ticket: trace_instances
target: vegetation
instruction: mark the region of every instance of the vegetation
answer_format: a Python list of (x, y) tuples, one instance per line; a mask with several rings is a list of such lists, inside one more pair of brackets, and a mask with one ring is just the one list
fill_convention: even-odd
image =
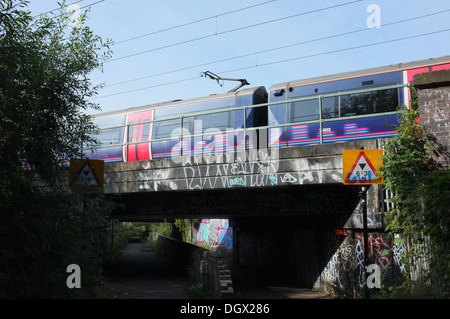
[[(386, 229), (392, 233), (399, 233), (403, 235), (398, 240), (405, 244), (407, 254), (404, 259), (407, 272), (407, 280), (401, 288), (402, 291), (416, 291), (415, 286), (423, 287), (426, 283), (434, 293), (427, 295), (437, 297), (444, 296), (449, 293), (450, 275), (450, 216), (447, 211), (450, 203), (450, 170), (441, 168), (435, 158), (442, 156), (448, 158), (448, 151), (436, 142), (435, 138), (424, 129), (417, 120), (419, 116), (416, 98), (410, 110), (405, 108), (397, 129), (398, 135), (390, 140), (385, 146), (384, 162), (380, 172), (384, 175), (385, 187), (395, 193), (392, 201), (395, 205), (395, 209), (387, 213), (388, 225)], [(417, 278), (414, 274), (419, 264), (425, 260), (430, 261), (432, 268), (423, 282), (416, 282)]]
[(192, 227), (192, 220), (190, 219), (176, 219), (174, 223), (175, 227), (177, 228), (181, 235), (183, 241), (190, 243), (192, 242), (192, 233), (191, 235)]
[[(59, 298), (80, 297), (100, 280), (104, 245), (103, 235), (106, 226), (101, 216), (108, 216), (112, 206), (101, 193), (80, 188), (68, 188), (68, 169), (66, 164), (73, 158), (81, 158), (83, 146), (97, 143), (91, 134), (96, 129), (84, 111), (99, 107), (86, 99), (97, 94), (99, 86), (92, 86), (88, 74), (101, 66), (111, 53), (107, 45), (85, 25), (86, 15), (82, 15), (78, 24), (72, 28), (67, 25), (68, 16), (63, 3), (60, 10), (47, 16), (33, 17), (26, 10), (27, 1), (5, 0), (0, 5), (0, 198), (0, 298)], [(69, 264), (79, 264), (82, 273), (81, 289), (69, 289), (66, 284)]]

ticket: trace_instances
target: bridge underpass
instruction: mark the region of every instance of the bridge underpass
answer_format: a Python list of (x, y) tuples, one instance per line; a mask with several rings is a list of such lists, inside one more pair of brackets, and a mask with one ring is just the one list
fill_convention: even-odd
[(192, 192), (159, 192), (124, 194), (120, 195), (120, 201), (126, 208), (111, 217), (123, 221), (147, 222), (180, 219), (229, 219), (229, 224), (233, 231), (233, 259), (235, 263), (273, 274), (278, 274), (283, 278), (304, 287), (311, 287), (343, 238), (335, 234), (335, 229), (349, 228), (358, 223), (358, 215), (354, 213), (360, 201), (360, 188), (341, 185), (309, 185), (284, 187), (273, 189), (250, 189)]
[[(276, 158), (268, 153), (252, 157), (246, 154), (244, 161), (239, 161), (239, 155), (233, 154), (234, 161), (222, 163), (210, 162), (204, 157), (191, 157), (181, 160), (167, 159), (105, 165), (105, 193), (113, 196), (124, 205), (124, 210), (118, 211), (111, 217), (123, 221), (157, 221), (179, 219), (228, 219), (233, 230), (232, 254), (234, 263), (269, 274), (296, 286), (312, 288), (333, 255), (346, 237), (334, 231), (345, 229), (347, 235), (354, 238), (356, 232), (362, 231), (361, 187), (342, 185), (342, 150), (378, 148), (379, 141), (362, 141), (358, 142), (311, 146), (281, 150)], [(374, 232), (381, 228), (381, 218), (377, 208), (378, 203), (373, 202), (368, 210), (369, 226)], [(378, 188), (373, 186), (368, 194), (370, 198), (377, 199)]]

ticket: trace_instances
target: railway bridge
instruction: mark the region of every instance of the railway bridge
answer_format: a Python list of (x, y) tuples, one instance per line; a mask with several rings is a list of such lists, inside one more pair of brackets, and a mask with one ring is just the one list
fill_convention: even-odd
[(360, 141), (274, 149), (252, 150), (241, 152), (193, 156), (188, 156), (111, 164), (105, 165), (104, 186), (106, 194), (119, 195), (126, 208), (114, 217), (124, 220), (149, 220), (173, 218), (197, 218), (201, 217), (222, 218), (239, 218), (263, 216), (290, 216), (323, 214), (338, 210), (350, 202), (349, 198), (357, 195), (360, 188), (343, 184), (342, 168), (342, 151), (347, 150), (379, 149), (383, 140), (364, 140)]
[(278, 275), (298, 286), (313, 288), (335, 252), (344, 241), (362, 238), (366, 227), (375, 232), (383, 229), (378, 186), (371, 186), (366, 194), (369, 204), (363, 215), (361, 186), (343, 185), (342, 166), (342, 151), (347, 150), (364, 150), (380, 148), (384, 140), (365, 140), (359, 141), (231, 153), (203, 156), (192, 156), (110, 164), (105, 165), (104, 188), (106, 194), (118, 197), (125, 208), (111, 217), (123, 221), (157, 221), (179, 219), (228, 219), (232, 232), (232, 250), (233, 260), (243, 265), (265, 272)]
[[(228, 153), (218, 155), (188, 156), (104, 165), (104, 193), (117, 198), (126, 207), (111, 217), (124, 221), (156, 221), (182, 218), (189, 219), (227, 219), (232, 230), (232, 250), (233, 260), (245, 266), (284, 277), (298, 286), (309, 287), (328, 286), (342, 293), (363, 294), (368, 285), (368, 269), (380, 269), (386, 284), (402, 276), (404, 269), (401, 259), (404, 247), (386, 233), (383, 214), (390, 209), (382, 185), (363, 186), (343, 185), (343, 150), (365, 150), (382, 148), (383, 138), (358, 141)], [(450, 146), (448, 126), (450, 72), (446, 69), (431, 72), (415, 74), (413, 83), (417, 91), (421, 121), (447, 150)], [(448, 158), (438, 158), (444, 167), (448, 167)]]

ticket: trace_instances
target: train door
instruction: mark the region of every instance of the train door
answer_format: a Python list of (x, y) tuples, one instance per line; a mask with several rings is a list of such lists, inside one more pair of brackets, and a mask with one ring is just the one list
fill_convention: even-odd
[(139, 113), (135, 113), (127, 115), (126, 124), (130, 124), (126, 127), (125, 136), (125, 142), (130, 143), (124, 146), (124, 156), (127, 161), (150, 160), (151, 156), (149, 143), (139, 143), (141, 142), (150, 140), (152, 125), (150, 122), (146, 123), (141, 123), (147, 120), (152, 120), (153, 111), (149, 110), (150, 111), (144, 111)]
[[(147, 122), (139, 125), (138, 141), (141, 142), (145, 141), (149, 141), (151, 136), (152, 123), (146, 121), (152, 120), (153, 111), (152, 110), (146, 111), (140, 113), (139, 122)], [(150, 143), (138, 143), (137, 146), (137, 153), (139, 161), (143, 160), (147, 160), (151, 159)]]

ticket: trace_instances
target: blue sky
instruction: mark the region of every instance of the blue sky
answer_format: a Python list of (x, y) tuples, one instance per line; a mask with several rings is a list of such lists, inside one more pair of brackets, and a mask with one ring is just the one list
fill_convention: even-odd
[[(74, 4), (81, 8), (92, 4), (87, 24), (104, 39), (110, 38), (117, 43), (112, 46), (113, 54), (112, 60), (105, 64), (102, 72), (92, 72), (93, 83), (105, 83), (105, 87), (93, 101), (99, 104), (104, 112), (122, 109), (178, 99), (186, 99), (227, 92), (236, 86), (238, 82), (225, 82), (221, 87), (216, 81), (200, 76), (202, 72), (209, 71), (226, 78), (244, 78), (253, 86), (264, 86), (268, 89), (273, 84), (282, 82), (450, 55), (450, 2), (446, 0), (333, 0), (314, 1), (292, 0), (251, 0), (247, 1), (229, 0), (167, 0), (163, 1), (149, 0), (72, 0), (65, 3)], [(56, 0), (32, 0), (28, 7), (33, 15), (49, 11), (58, 7)], [(380, 27), (373, 27), (373, 23), (380, 23)], [(375, 5), (375, 12), (370, 5)]]

